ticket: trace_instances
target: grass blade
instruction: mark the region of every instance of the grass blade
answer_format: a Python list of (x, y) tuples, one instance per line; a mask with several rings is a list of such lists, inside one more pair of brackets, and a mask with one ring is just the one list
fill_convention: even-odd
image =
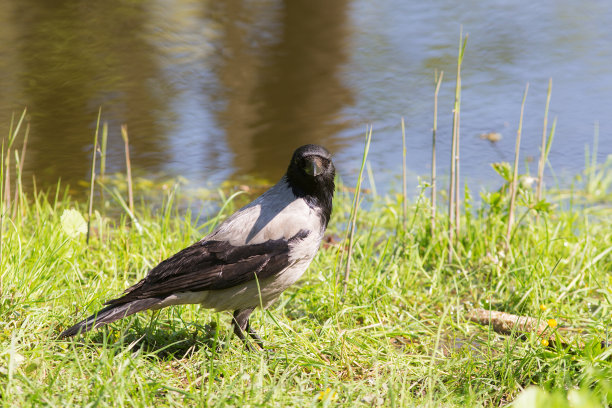
[(354, 240), (359, 202), (363, 173), (369, 150), (372, 134), (372, 127), (371, 124), (369, 130), (366, 134), (366, 140), (360, 169), (357, 181), (350, 219), (350, 227), (349, 231), (347, 256), (343, 286), (343, 297), (346, 293), (349, 280), (352, 255)]
[(538, 178), (537, 176), (536, 202), (540, 201), (542, 196), (543, 175), (545, 162), (545, 158), (547, 150), (546, 138), (548, 122), (548, 117), (552, 86), (552, 78), (549, 79), (548, 87), (546, 103), (543, 124), (543, 128), (540, 151), (540, 158), (538, 164)]

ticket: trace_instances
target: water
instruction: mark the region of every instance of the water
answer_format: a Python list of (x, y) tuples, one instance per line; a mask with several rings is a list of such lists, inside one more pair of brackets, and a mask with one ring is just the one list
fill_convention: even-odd
[[(554, 79), (549, 119), (558, 118), (557, 131), (549, 158), (555, 173), (547, 172), (548, 183), (564, 182), (584, 167), (584, 145), (592, 143), (594, 123), (600, 121), (599, 161), (612, 153), (612, 4), (605, 0), (582, 1), (562, 0), (534, 2), (525, 0), (407, 2), (398, 0), (372, 2), (367, 0), (207, 1), (176, 0), (91, 2), (85, 1), (4, 0), (0, 8), (0, 123), (2, 136), (7, 135), (11, 116), (27, 106), (30, 132), (24, 179), (35, 175), (39, 186), (50, 186), (60, 178), (76, 187), (89, 177), (95, 124), (99, 107), (109, 127), (108, 172), (121, 171), (125, 168), (120, 126), (128, 125), (134, 173), (148, 177), (183, 175), (197, 185), (211, 185), (246, 174), (276, 180), (283, 174), (293, 148), (305, 143), (321, 143), (334, 153), (337, 167), (344, 181), (354, 183), (360, 162), (366, 125), (374, 125), (370, 161), (379, 192), (397, 187), (401, 166), (401, 117), (405, 117), (411, 189), (416, 185), (416, 176), (429, 174), (435, 69), (445, 71), (440, 93), (438, 159), (440, 175), (448, 169), (457, 50), (460, 30), (469, 35), (462, 73), (461, 174), (473, 189), (500, 183), (489, 163), (513, 160), (514, 143), (524, 85), (529, 82), (521, 150), (522, 163), (538, 156), (548, 78)], [(504, 138), (495, 145), (478, 137), (483, 132), (500, 132)]]

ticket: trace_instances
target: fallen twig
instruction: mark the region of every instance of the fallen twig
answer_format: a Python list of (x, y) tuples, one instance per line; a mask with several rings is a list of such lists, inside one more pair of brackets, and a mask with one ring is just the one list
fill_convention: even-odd
[(584, 347), (584, 342), (575, 336), (562, 336), (561, 332), (567, 335), (573, 329), (567, 328), (560, 328), (556, 326), (556, 322), (553, 318), (554, 324), (551, 324), (551, 320), (542, 319), (526, 316), (521, 316), (499, 311), (488, 310), (477, 308), (469, 311), (466, 317), (471, 321), (486, 326), (490, 326), (497, 333), (505, 335), (511, 335), (520, 336), (529, 333), (535, 333), (544, 340), (549, 341), (551, 345), (559, 339), (563, 345), (567, 345), (574, 344), (581, 348)]
[(508, 335), (515, 333), (535, 332), (539, 335), (543, 334), (549, 327), (546, 321), (526, 316), (520, 316), (504, 312), (481, 309), (472, 309), (467, 316), (468, 320), (483, 325), (491, 325), (494, 331), (501, 334)]

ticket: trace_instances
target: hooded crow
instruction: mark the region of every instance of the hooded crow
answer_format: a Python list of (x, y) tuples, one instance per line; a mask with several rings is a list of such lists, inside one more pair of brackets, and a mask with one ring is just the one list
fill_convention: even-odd
[(334, 189), (335, 169), (329, 152), (321, 146), (309, 144), (298, 148), (294, 153), (286, 173), (278, 183), (252, 202), (239, 210), (224, 221), (210, 234), (157, 265), (139, 282), (127, 289), (121, 297), (105, 302), (106, 307), (61, 333), (60, 339), (89, 331), (141, 311), (158, 309), (173, 305), (196, 304), (219, 311), (232, 310), (234, 333), (249, 346), (245, 331), (261, 346), (262, 340), (249, 324), (249, 317), (257, 306), (269, 307), (282, 292), (299, 279), (317, 253), (331, 214)]

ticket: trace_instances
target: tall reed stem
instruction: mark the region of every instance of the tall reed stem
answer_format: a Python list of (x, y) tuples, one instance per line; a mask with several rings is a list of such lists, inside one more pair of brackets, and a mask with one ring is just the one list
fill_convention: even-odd
[(434, 111), (432, 134), (432, 158), (431, 181), (431, 236), (434, 236), (436, 224), (436, 204), (437, 190), (436, 181), (437, 183), (436, 174), (436, 147), (437, 127), (438, 105), (438, 97), (441, 84), (443, 77), (443, 71), (440, 71), (440, 73), (435, 75)]
[(403, 146), (402, 155), (402, 210), (402, 222), (403, 232), (407, 231), (406, 230), (407, 222), (407, 172), (406, 168), (407, 164), (406, 161), (406, 149), (405, 126), (404, 120), (403, 116), (401, 120), (402, 136), (402, 148)]
[(460, 230), (459, 209), (459, 193), (460, 189), (459, 182), (459, 153), (460, 145), (459, 141), (461, 92), (461, 67), (468, 36), (463, 37), (462, 31), (460, 35), (458, 58), (457, 61), (457, 71), (455, 97), (453, 116), (452, 150), (451, 155), (451, 170), (449, 188), (449, 237), (448, 260), (452, 261), (454, 249), (455, 235), (458, 235)]
[(545, 163), (546, 149), (546, 139), (548, 123), (549, 104), (550, 104), (552, 85), (552, 78), (549, 78), (547, 96), (544, 115), (543, 126), (542, 138), (541, 139), (540, 156), (538, 164), (538, 173), (536, 194), (535, 198), (536, 202), (540, 201), (542, 197), (543, 175)]
[(506, 244), (509, 249), (512, 226), (514, 221), (514, 210), (518, 184), (518, 176), (519, 154), (521, 137), (525, 102), (529, 87), (529, 83), (527, 83), (525, 89), (521, 105), (519, 125), (517, 132), (515, 148), (515, 156), (513, 174), (511, 189), (509, 212), (506, 234)]

